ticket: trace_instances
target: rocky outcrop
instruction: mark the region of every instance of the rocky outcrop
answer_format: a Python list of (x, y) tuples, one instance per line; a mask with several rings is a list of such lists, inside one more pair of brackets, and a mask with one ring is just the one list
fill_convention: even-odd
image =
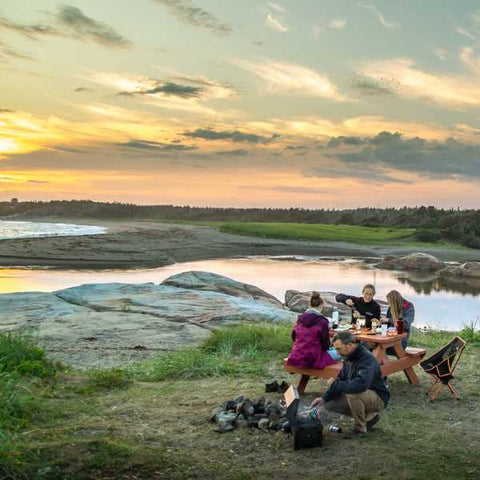
[(392, 258), (388, 258), (377, 264), (377, 267), (386, 269), (403, 270), (435, 271), (445, 267), (445, 262), (431, 255), (422, 253), (413, 253), (406, 256)]
[(242, 283), (232, 279), (215, 273), (199, 271), (192, 271), (174, 275), (163, 281), (161, 285), (168, 285), (191, 290), (210, 291), (221, 293), (228, 295), (254, 300), (263, 304), (275, 306), (279, 308), (282, 306), (281, 302), (272, 295), (253, 285)]
[(452, 277), (468, 279), (480, 279), (480, 262), (467, 262), (461, 265), (449, 265), (438, 272), (440, 277)]
[[(269, 304), (269, 295), (254, 288), (254, 295), (264, 298), (262, 302), (243, 296), (240, 290), (236, 296), (230, 279), (223, 277), (231, 293), (221, 293), (212, 289), (223, 289), (219, 278), (211, 277), (215, 284), (208, 290), (206, 281), (208, 275), (202, 275), (201, 289), (179, 287), (166, 284), (156, 285), (152, 283), (136, 284), (111, 283), (107, 284), (87, 284), (50, 293), (17, 293), (0, 295), (0, 332), (31, 331), (54, 358), (74, 367), (110, 366), (157, 356), (163, 351), (168, 351), (200, 343), (215, 327), (246, 322), (294, 322), (297, 315), (284, 309), (279, 302)], [(174, 282), (187, 284), (192, 275), (186, 272), (184, 281), (178, 274)]]
[[(285, 294), (285, 304), (289, 309), (299, 313), (303, 312), (308, 308), (311, 292), (302, 292), (295, 290), (287, 290)], [(350, 319), (351, 309), (343, 304), (339, 303), (335, 301), (336, 292), (319, 292), (324, 302), (324, 306), (323, 313), (327, 316), (331, 316), (334, 307), (338, 308), (341, 317), (343, 316), (346, 318)]]

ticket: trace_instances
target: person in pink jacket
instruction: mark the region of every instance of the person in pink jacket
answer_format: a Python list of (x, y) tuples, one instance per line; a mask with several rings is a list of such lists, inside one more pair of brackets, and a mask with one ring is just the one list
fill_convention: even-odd
[(323, 368), (336, 362), (328, 352), (330, 347), (329, 326), (328, 320), (321, 313), (323, 306), (323, 300), (318, 292), (312, 292), (310, 300), (310, 307), (304, 313), (300, 314), (292, 332), (292, 338), (294, 343), (286, 364), (298, 367), (305, 368)]

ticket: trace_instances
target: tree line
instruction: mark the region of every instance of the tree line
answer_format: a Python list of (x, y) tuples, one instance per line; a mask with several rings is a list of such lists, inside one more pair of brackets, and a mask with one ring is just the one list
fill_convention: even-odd
[(233, 208), (157, 205), (148, 206), (117, 202), (96, 202), (88, 200), (58, 201), (0, 202), (0, 217), (19, 218), (50, 216), (78, 218), (183, 220), (184, 221), (220, 221), (224, 222), (235, 221), (342, 224), (350, 225), (416, 228), (417, 232), (415, 236), (417, 240), (430, 242), (449, 241), (473, 248), (480, 248), (480, 210), (441, 209), (431, 206), (393, 208), (375, 208), (371, 207), (339, 210), (335, 209), (273, 208)]

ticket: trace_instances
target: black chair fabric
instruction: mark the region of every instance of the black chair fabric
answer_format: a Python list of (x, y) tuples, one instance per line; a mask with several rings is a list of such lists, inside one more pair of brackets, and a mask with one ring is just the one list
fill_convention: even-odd
[(445, 384), (449, 382), (453, 377), (453, 366), (457, 353), (463, 349), (465, 342), (459, 337), (455, 337), (451, 342), (440, 349), (431, 356), (420, 363), (421, 366), (425, 372), (436, 376)]

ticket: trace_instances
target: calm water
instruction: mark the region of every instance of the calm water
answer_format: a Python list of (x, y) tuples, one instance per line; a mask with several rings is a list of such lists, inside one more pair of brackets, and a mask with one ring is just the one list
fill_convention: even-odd
[(27, 221), (0, 221), (0, 239), (27, 238), (50, 236), (69, 236), (97, 234), (106, 233), (106, 228), (102, 227), (83, 225), (56, 223), (28, 222)]
[(304, 258), (302, 261), (256, 257), (250, 258), (203, 261), (184, 263), (153, 269), (94, 271), (67, 271), (63, 270), (4, 268), (0, 268), (0, 293), (27, 291), (52, 291), (85, 283), (99, 283), (118, 282), (133, 283), (152, 282), (157, 283), (174, 274), (192, 270), (201, 270), (213, 272), (230, 277), (242, 282), (253, 284), (267, 291), (283, 301), (286, 289), (332, 291), (360, 295), (361, 286), (366, 283), (374, 283), (377, 288), (377, 299), (384, 299), (387, 292), (392, 289), (397, 289), (407, 298), (415, 304), (416, 310), (415, 326), (420, 327), (425, 326), (449, 330), (457, 330), (480, 319), (480, 285), (467, 288), (445, 285), (433, 278), (409, 278), (402, 274), (384, 270), (376, 270), (356, 260), (321, 260)]

